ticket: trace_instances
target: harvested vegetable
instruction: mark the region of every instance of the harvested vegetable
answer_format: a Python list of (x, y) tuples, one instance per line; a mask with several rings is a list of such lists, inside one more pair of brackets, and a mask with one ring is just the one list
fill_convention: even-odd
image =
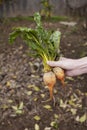
[(50, 100), (52, 100), (53, 96), (53, 89), (56, 82), (56, 78), (55, 74), (51, 71), (44, 73), (43, 79), (45, 84), (47, 85), (50, 93)]
[(64, 87), (65, 83), (64, 81), (65, 77), (65, 74), (63, 69), (59, 67), (55, 67), (54, 69), (53, 67), (53, 71), (58, 79), (60, 80)]
[[(31, 56), (36, 57), (42, 58), (41, 59), (43, 63), (44, 71), (43, 79), (45, 83), (48, 87), (50, 92), (50, 99), (54, 98), (53, 97), (53, 89), (56, 82), (56, 78), (54, 73), (52, 69), (47, 63), (48, 60), (56, 60), (56, 57), (59, 57), (60, 51), (59, 47), (60, 43), (60, 39), (61, 35), (60, 31), (49, 31), (43, 28), (41, 21), (41, 17), (39, 13), (35, 13), (34, 18), (35, 23), (36, 21), (36, 27), (35, 29), (24, 27), (20, 27), (14, 28), (14, 31), (10, 34), (10, 38), (9, 39), (10, 43), (13, 43), (15, 39), (19, 36), (22, 38), (29, 47), (30, 49), (31, 47)], [(63, 78), (61, 81), (63, 82)]]

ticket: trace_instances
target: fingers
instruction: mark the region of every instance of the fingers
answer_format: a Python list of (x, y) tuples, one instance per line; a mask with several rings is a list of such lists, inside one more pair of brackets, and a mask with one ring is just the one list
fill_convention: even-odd
[(66, 76), (72, 77), (76, 75), (73, 74), (76, 74), (72, 71), (74, 70), (70, 71), (67, 71), (65, 72)]
[(72, 66), (71, 60), (69, 61), (65, 60), (61, 60), (59, 61), (47, 61), (47, 64), (52, 67), (56, 67), (57, 66), (63, 68), (61, 69), (71, 70), (72, 69), (74, 65)]
[(52, 67), (59, 66), (60, 68), (61, 64), (62, 66), (61, 61), (56, 62), (58, 61), (47, 61), (47, 64), (51, 66)]
[(48, 61), (47, 64), (53, 67), (58, 66), (64, 69), (65, 69), (65, 74), (68, 76), (72, 77), (73, 76), (77, 76), (82, 74), (86, 72), (85, 70), (75, 66), (76, 65), (71, 63), (69, 64), (70, 63), (66, 64), (64, 60), (64, 64), (63, 65), (63, 61)]
[[(52, 67), (56, 67), (56, 66), (61, 67), (62, 69), (65, 69), (65, 70), (72, 70), (72, 69), (78, 68), (78, 65), (79, 65), (78, 61), (77, 60), (73, 60), (73, 59), (62, 58), (62, 60), (59, 60), (59, 61), (48, 61), (47, 64)], [(64, 59), (64, 60), (63, 60)]]
[(61, 57), (60, 58), (58, 62), (56, 61), (47, 61), (47, 64), (53, 67), (57, 66), (61, 67), (62, 63), (61, 61), (67, 60), (69, 58)]
[(80, 69), (74, 69), (72, 70), (66, 71), (66, 75), (72, 77), (73, 76), (77, 76), (83, 74), (82, 70)]
[(81, 59), (71, 59), (62, 57), (62, 59), (61, 57), (59, 61), (49, 61), (46, 63), (52, 67), (56, 67), (57, 66), (65, 70), (67, 76), (75, 76), (87, 73), (87, 57), (85, 57)]

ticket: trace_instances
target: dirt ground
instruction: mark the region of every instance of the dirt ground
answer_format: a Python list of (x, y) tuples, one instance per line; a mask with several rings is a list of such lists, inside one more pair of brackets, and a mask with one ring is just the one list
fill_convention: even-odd
[[(0, 23), (0, 130), (86, 130), (87, 128), (87, 75), (83, 75), (75, 77), (66, 77), (65, 82), (66, 82), (66, 86), (64, 89), (62, 86), (59, 80), (56, 85), (54, 91), (55, 103), (55, 105), (53, 101), (47, 102), (42, 102), (49, 98), (49, 92), (47, 88), (44, 84), (42, 79), (43, 75), (43, 67), (42, 63), (40, 59), (34, 59), (27, 55), (30, 51), (25, 44), (19, 37), (12, 46), (8, 44), (9, 33), (12, 32), (12, 28), (15, 27), (19, 26), (34, 27), (34, 23), (24, 20), (20, 20), (22, 21), (5, 21), (2, 23)], [(62, 25), (58, 22), (54, 23), (48, 22), (44, 22), (44, 26), (45, 28), (54, 30), (58, 29), (60, 30), (62, 34), (61, 43), (61, 52), (62, 56), (70, 58), (80, 58), (86, 56), (87, 56), (87, 30), (85, 30), (82, 26), (77, 24), (77, 25), (73, 27)]]

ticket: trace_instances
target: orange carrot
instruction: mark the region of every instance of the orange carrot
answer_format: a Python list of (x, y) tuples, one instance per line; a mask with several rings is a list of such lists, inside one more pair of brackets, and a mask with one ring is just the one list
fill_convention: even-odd
[(61, 82), (63, 85), (64, 87), (65, 83), (64, 80), (65, 78), (65, 74), (63, 69), (59, 67), (55, 67), (54, 69), (53, 67), (53, 71), (58, 79), (62, 81)]
[(51, 71), (44, 73), (43, 78), (44, 83), (47, 85), (50, 93), (50, 100), (54, 99), (53, 98), (53, 89), (56, 82), (56, 78), (55, 74)]

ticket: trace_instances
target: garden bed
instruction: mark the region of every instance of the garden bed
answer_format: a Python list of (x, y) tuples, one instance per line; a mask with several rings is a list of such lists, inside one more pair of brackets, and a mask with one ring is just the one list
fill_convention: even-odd
[[(9, 45), (8, 43), (9, 33), (12, 32), (12, 28), (14, 27), (23, 26), (30, 27), (34, 27), (34, 23), (26, 20), (23, 20), (19, 21), (9, 21), (1, 23), (0, 24), (0, 118), (0, 130), (40, 130), (54, 130), (86, 130), (87, 128), (87, 75), (83, 75), (72, 78), (68, 77), (67, 76), (65, 80), (66, 82), (66, 86), (64, 89), (61, 84), (58, 80), (54, 90), (55, 103), (55, 105), (53, 101), (47, 102), (42, 102), (49, 98), (49, 92), (47, 88), (45, 86), (42, 79), (43, 75), (43, 68), (42, 63), (40, 59), (35, 59), (28, 56), (28, 52), (30, 52), (30, 51), (22, 40), (19, 38), (16, 40), (14, 45)], [(80, 25), (76, 25), (72, 27), (66, 25), (62, 25), (58, 22), (53, 22), (55, 23), (49, 22), (44, 22), (44, 26), (45, 28), (54, 30), (58, 29), (60, 30), (62, 34), (61, 43), (61, 52), (64, 57), (73, 58), (78, 58), (82, 57), (87, 56), (87, 31)]]

